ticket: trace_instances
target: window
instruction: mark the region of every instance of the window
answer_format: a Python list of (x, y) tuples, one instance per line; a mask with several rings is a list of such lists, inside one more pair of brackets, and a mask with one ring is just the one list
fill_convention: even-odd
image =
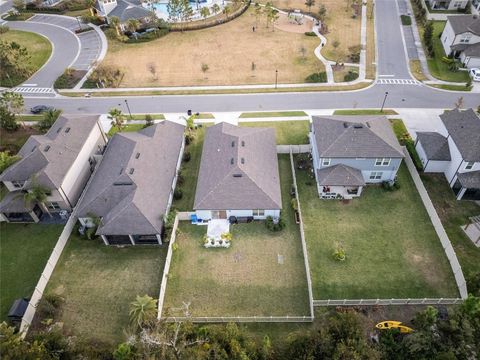
[(265, 210), (261, 210), (260, 209), (256, 210), (253, 210), (253, 216), (265, 216)]
[(462, 1), (455, 1), (453, 6), (456, 8), (458, 8), (462, 6)]
[(382, 178), (383, 172), (371, 172), (370, 175), (369, 179), (372, 180), (380, 180)]
[(61, 208), (58, 202), (49, 202), (47, 206), (49, 210), (60, 210)]
[(472, 34), (470, 33), (466, 33), (462, 35), (460, 39), (460, 43), (469, 43), (472, 36)]
[(473, 168), (474, 164), (474, 162), (467, 162), (466, 167), (465, 165), (465, 170), (469, 170)]
[(12, 185), (16, 188), (22, 188), (24, 186), (24, 182), (22, 181), (12, 181)]
[(390, 163), (391, 159), (389, 158), (377, 158), (375, 161), (375, 166), (388, 166)]
[(329, 166), (331, 162), (331, 159), (329, 158), (325, 158), (323, 159), (322, 160), (322, 166)]

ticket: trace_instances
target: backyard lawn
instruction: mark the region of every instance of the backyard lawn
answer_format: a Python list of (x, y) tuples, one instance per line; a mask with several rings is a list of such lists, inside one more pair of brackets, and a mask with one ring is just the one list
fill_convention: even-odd
[(480, 207), (475, 202), (469, 201), (457, 201), (443, 174), (422, 173), (421, 177), (424, 184), (449, 237), (462, 267), (462, 270), (467, 280), (467, 288), (468, 286), (468, 280), (470, 275), (480, 272), (480, 249), (476, 247), (466, 235), (460, 227), (467, 224), (469, 217), (480, 215)]
[[(255, 21), (252, 10), (248, 10), (245, 14), (225, 24), (197, 31), (173, 32), (164, 37), (147, 43), (125, 44), (110, 40), (108, 52), (103, 64), (120, 68), (126, 73), (120, 87), (194, 85), (269, 84), (275, 83), (275, 70), (278, 70), (278, 83), (302, 83), (307, 76), (314, 72), (323, 71), (323, 65), (314, 55), (314, 50), (319, 44), (319, 38), (306, 36), (302, 33), (295, 33), (278, 30), (272, 31), (272, 27), (265, 28), (265, 21), (259, 21), (256, 31), (252, 31)], [(132, 64), (132, 55), (136, 63)], [(151, 69), (156, 69), (153, 76)], [(301, 55), (305, 49), (305, 56)]]
[[(49, 58), (52, 51), (51, 43), (44, 37), (34, 33), (16, 30), (9, 30), (9, 31), (0, 35), (0, 41), (11, 42), (15, 42), (26, 48), (30, 56), (31, 74), (35, 72), (46, 63)], [(0, 86), (10, 87), (20, 84), (29, 78), (31, 76), (11, 76), (10, 80), (2, 78)]]
[(6, 316), (10, 307), (15, 299), (25, 297), (29, 298), (32, 294), (41, 274), (62, 230), (63, 225), (19, 224), (0, 223), (0, 322), (6, 320)]
[[(279, 159), (283, 204), (282, 215), (287, 225), (285, 229), (278, 233), (273, 233), (266, 229), (263, 222), (236, 225), (230, 228), (233, 236), (231, 248), (205, 249), (203, 245), (203, 237), (207, 227), (181, 223), (176, 243), (178, 247), (174, 253), (168, 279), (164, 311), (168, 310), (171, 315), (183, 316), (182, 312), (174, 308), (182, 308), (183, 302), (190, 303), (191, 316), (300, 316), (309, 315), (307, 289), (305, 271), (298, 226), (294, 222), (289, 193), (292, 182), (289, 159), (287, 155), (281, 155)], [(279, 255), (283, 255), (283, 264), (279, 262)]]
[[(387, 191), (378, 186), (369, 186), (364, 189), (360, 198), (347, 202), (332, 200), (319, 200), (314, 180), (308, 177), (305, 171), (297, 171), (299, 189), (312, 277), (314, 299), (407, 298), (440, 297), (458, 297), (458, 292), (449, 263), (414, 185), (406, 166), (402, 165), (398, 172), (400, 189), (392, 192)], [(346, 249), (346, 261), (340, 263), (332, 258), (337, 241)]]
[(276, 141), (277, 145), (302, 144), (309, 144), (308, 136), (309, 126), (309, 121), (307, 120), (305, 121), (280, 121), (250, 122), (239, 122), (239, 126), (252, 127), (271, 127), (275, 129), (276, 137)]
[(29, 126), (27, 127), (20, 127), (15, 131), (7, 131), (3, 129), (0, 129), (0, 151), (8, 151), (12, 154), (16, 154), (25, 143), (31, 135), (37, 135), (42, 133), (34, 127)]
[(85, 337), (93, 337), (107, 342), (116, 343), (125, 340), (123, 330), (129, 326), (129, 303), (135, 300), (136, 295), (143, 295), (148, 294), (157, 300), (159, 291), (166, 253), (166, 246), (139, 246), (122, 248), (118, 247), (105, 246), (101, 240), (87, 240), (78, 236), (74, 233), (71, 237), (47, 286), (47, 293), (54, 293), (60, 295), (65, 300), (61, 308), (61, 320), (64, 324), (64, 330), (73, 334)]

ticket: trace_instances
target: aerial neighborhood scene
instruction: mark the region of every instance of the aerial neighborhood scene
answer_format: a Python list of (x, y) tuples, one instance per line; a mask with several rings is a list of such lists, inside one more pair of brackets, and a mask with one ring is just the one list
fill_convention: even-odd
[(268, 360), (317, 359), (480, 360), (480, 0), (0, 0), (0, 358), (8, 360), (135, 359), (211, 359)]

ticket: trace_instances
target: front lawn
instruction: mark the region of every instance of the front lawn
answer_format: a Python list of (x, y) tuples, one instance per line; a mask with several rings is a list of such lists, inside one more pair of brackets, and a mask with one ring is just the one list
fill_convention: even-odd
[(0, 84), (0, 86), (9, 87), (15, 86), (21, 84), (46, 63), (49, 58), (52, 51), (52, 45), (46, 38), (40, 35), (30, 32), (15, 30), (10, 30), (7, 32), (0, 35), (0, 41), (9, 42), (15, 42), (27, 49), (28, 53), (31, 57), (29, 61), (31, 68), (31, 73), (27, 76), (10, 76), (10, 79), (2, 77)]
[(148, 294), (157, 300), (159, 291), (166, 253), (166, 246), (141, 246), (123, 247), (105, 246), (101, 240), (87, 240), (74, 233), (71, 237), (56, 267), (48, 285), (46, 293), (55, 293), (65, 299), (61, 307), (61, 317), (60, 321), (64, 323), (64, 331), (83, 337), (92, 337), (115, 344), (125, 340), (123, 329), (129, 326), (129, 303), (135, 300), (136, 295), (143, 295)]
[(267, 121), (263, 122), (239, 122), (239, 126), (252, 127), (271, 127), (275, 129), (276, 137), (276, 145), (304, 144), (308, 144), (309, 120), (303, 121), (279, 121), (271, 122)]
[[(307, 283), (298, 226), (294, 223), (289, 194), (292, 182), (289, 159), (285, 154), (279, 156), (283, 204), (282, 216), (286, 222), (286, 228), (277, 234), (267, 230), (263, 222), (236, 225), (230, 228), (233, 235), (232, 246), (227, 249), (204, 249), (203, 244), (203, 236), (206, 232), (206, 226), (196, 226), (182, 221), (176, 243), (178, 248), (174, 252), (168, 279), (164, 310), (164, 315), (168, 308), (171, 315), (183, 316), (182, 312), (171, 308), (181, 308), (183, 302), (190, 303), (191, 316), (300, 316), (309, 315)], [(278, 261), (283, 255), (283, 263)]]
[(129, 123), (125, 124), (121, 131), (116, 127), (114, 126), (111, 127), (108, 133), (109, 138), (110, 137), (119, 132), (136, 132), (144, 128), (145, 126), (145, 124), (127, 124)]
[[(310, 179), (305, 171), (297, 170), (297, 176), (313, 285), (314, 299), (411, 298), (436, 297), (457, 297), (458, 293), (450, 266), (406, 166), (402, 165), (398, 172), (400, 189), (392, 192), (386, 191), (378, 186), (369, 186), (364, 189), (360, 197), (349, 202), (319, 199), (314, 179)], [(339, 262), (333, 259), (333, 254), (337, 241), (345, 247), (347, 259), (343, 262)]]
[(15, 299), (24, 297), (29, 298), (32, 294), (42, 272), (63, 228), (63, 225), (23, 224), (0, 223), (0, 322), (5, 320), (10, 307)]

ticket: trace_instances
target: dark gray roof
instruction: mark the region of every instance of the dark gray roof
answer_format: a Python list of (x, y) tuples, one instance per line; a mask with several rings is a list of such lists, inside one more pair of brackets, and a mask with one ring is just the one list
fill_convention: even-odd
[[(80, 152), (92, 131), (98, 125), (98, 116), (69, 116), (67, 117), (61, 116), (54, 124), (45, 135), (35, 135), (30, 137), (17, 154), (22, 158), (3, 172), (0, 176), (0, 181), (26, 181), (35, 176), (38, 183), (50, 189), (56, 188), (60, 187), (68, 171)], [(69, 128), (68, 132), (65, 131)]]
[(428, 160), (445, 161), (450, 161), (451, 157), (447, 138), (438, 133), (434, 132), (417, 132), (417, 138), (425, 152), (427, 156)]
[(480, 189), (480, 171), (472, 171), (470, 172), (458, 173), (458, 179), (463, 187), (466, 188)]
[(194, 210), (242, 210), (258, 209), (273, 210), (282, 208), (279, 172), (274, 128), (261, 128), (239, 127), (226, 123), (221, 123), (207, 128), (203, 148), (194, 204)]
[(455, 109), (456, 110), (445, 111), (440, 117), (448, 132), (461, 154), (464, 161), (473, 162), (480, 162), (480, 119), (472, 109), (462, 111)]
[(477, 43), (473, 44), (472, 44), (468, 46), (467, 47), (464, 51), (465, 55), (471, 57), (480, 57), (480, 42)]
[(447, 19), (450, 23), (455, 34), (461, 34), (466, 32), (470, 32), (480, 36), (480, 19), (478, 16), (470, 15), (458, 15), (454, 16), (448, 16)]
[(332, 186), (362, 186), (366, 184), (363, 177), (361, 171), (355, 168), (341, 164), (339, 164), (317, 170), (317, 181), (319, 185)]
[(16, 319), (17, 318), (22, 318), (24, 315), (28, 306), (29, 302), (27, 299), (23, 298), (19, 299), (16, 299), (12, 305), (8, 313), (8, 317)]
[(141, 5), (141, 1), (129, 0), (128, 1), (124, 0), (117, 0), (117, 6), (108, 14), (108, 18), (109, 17), (115, 16), (119, 18), (120, 22), (125, 22), (131, 19), (142, 19), (147, 17), (151, 15), (151, 11), (148, 10)]
[(122, 235), (131, 234), (144, 235), (161, 233), (163, 218), (166, 212), (172, 185), (183, 141), (184, 126), (168, 121), (164, 121), (136, 132), (117, 133), (109, 142), (104, 156), (84, 197), (78, 207), (78, 217), (88, 217), (90, 213), (102, 218), (102, 224), (97, 230), (97, 234), (112, 235)]
[(33, 205), (25, 203), (22, 191), (13, 191), (15, 192), (10, 192), (6, 194), (0, 203), (0, 213), (17, 213), (29, 212), (33, 210)]
[(312, 125), (314, 132), (318, 153), (320, 157), (336, 158), (355, 158), (359, 157), (370, 158), (386, 157), (393, 158), (403, 158), (404, 155), (395, 135), (388, 120), (385, 116), (336, 116), (322, 117), (314, 116)]

